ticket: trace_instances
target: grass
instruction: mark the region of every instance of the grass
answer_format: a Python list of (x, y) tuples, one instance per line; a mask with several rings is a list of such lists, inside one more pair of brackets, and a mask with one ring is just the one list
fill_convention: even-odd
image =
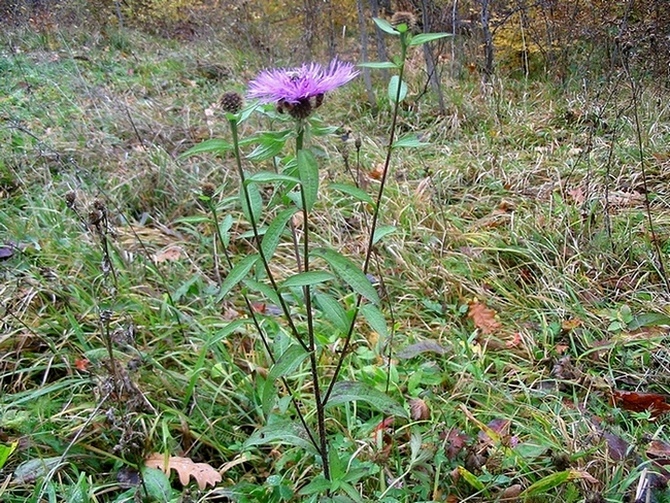
[[(649, 439), (668, 442), (667, 419), (611, 405), (612, 390), (669, 393), (667, 289), (653, 240), (667, 253), (670, 231), (666, 183), (669, 111), (665, 94), (650, 86), (641, 90), (638, 105), (654, 237), (647, 217), (630, 92), (626, 79), (561, 88), (543, 80), (497, 79), (487, 88), (473, 77), (447, 83), (447, 115), (437, 116), (429, 99), (416, 102), (402, 114), (400, 129), (427, 137), (430, 147), (397, 152), (381, 220), (398, 228), (378, 246), (372, 273), (383, 281), (389, 337), (361, 322), (343, 375), (382, 390), (390, 379), (390, 394), (408, 408), (411, 398), (426, 406), (412, 421), (383, 424), (384, 416), (356, 402), (331, 409), (332, 447), (352, 489), (367, 501), (497, 501), (507, 496), (532, 501), (621, 501), (633, 495), (643, 467), (658, 469), (648, 461)], [(219, 187), (218, 212), (233, 216), (231, 251), (239, 258), (250, 250), (233, 198), (237, 190), (232, 158), (207, 156), (178, 158), (187, 148), (209, 137), (228, 138), (224, 118), (215, 105), (223, 90), (243, 90), (256, 62), (208, 40), (179, 45), (127, 31), (105, 39), (55, 32), (47, 36), (24, 33), (4, 40), (0, 110), (0, 231), (13, 256), (1, 262), (3, 319), (0, 340), (0, 446), (17, 445), (0, 472), (0, 496), (3, 501), (131, 501), (136, 490), (130, 481), (148, 453), (161, 452), (211, 464), (224, 476), (218, 487), (202, 491), (173, 479), (172, 501), (300, 501), (319, 470), (300, 448), (249, 443), (267, 419), (262, 407), (263, 388), (271, 362), (249, 324), (240, 298), (230, 295), (218, 302), (212, 255), (214, 226), (198, 196), (205, 181)], [(357, 83), (334, 94), (322, 109), (326, 123), (349, 128), (361, 141), (361, 153), (335, 135), (319, 140), (325, 177), (339, 182), (347, 179), (341, 152), (347, 148), (349, 165), (360, 168), (368, 191), (376, 188), (375, 171), (382, 159), (390, 112), (385, 104), (373, 117), (362, 103), (363, 89)], [(326, 189), (315, 211), (322, 238), (359, 257), (364, 247), (365, 210)], [(108, 262), (101, 238), (88, 224), (96, 199), (107, 214)], [(498, 327), (489, 334), (468, 314), (475, 299), (487, 306)], [(253, 298), (279, 344), (287, 343), (271, 307)], [(206, 62), (231, 68), (226, 80), (210, 80), (197, 71)], [(299, 397), (309, 397), (309, 377), (299, 371), (289, 379)], [(254, 118), (246, 133), (272, 124)], [(65, 201), (69, 191), (76, 191), (75, 212)], [(393, 366), (386, 365), (392, 332)], [(658, 501), (669, 495), (657, 489)], [(286, 397), (277, 406), (289, 409)]]

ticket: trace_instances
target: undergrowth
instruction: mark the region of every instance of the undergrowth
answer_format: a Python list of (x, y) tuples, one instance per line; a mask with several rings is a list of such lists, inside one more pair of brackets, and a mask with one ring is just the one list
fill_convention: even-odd
[[(483, 86), (475, 75), (447, 83), (447, 114), (439, 116), (429, 98), (413, 99), (421, 77), (411, 74), (409, 102), (400, 117), (399, 130), (417, 134), (428, 145), (396, 154), (380, 218), (397, 229), (377, 245), (370, 274), (383, 301), (386, 327), (359, 326), (342, 375), (388, 392), (402, 402), (411, 420), (391, 419), (354, 401), (332, 413), (328, 426), (344, 479), (367, 501), (632, 501), (643, 470), (658, 471), (654, 440), (668, 445), (667, 419), (652, 408), (632, 411), (616, 398), (624, 392), (670, 394), (666, 261), (670, 238), (667, 186), (670, 112), (666, 94), (652, 85), (638, 89), (636, 110), (625, 74), (559, 87), (547, 81), (499, 78)], [(174, 476), (168, 501), (293, 501), (319, 471), (299, 447), (256, 443), (253, 436), (264, 423), (262, 388), (272, 362), (249, 324), (242, 300), (232, 295), (216, 301), (219, 281), (212, 253), (216, 229), (201, 195), (204, 182), (215, 185), (218, 213), (230, 217), (230, 252), (240, 259), (252, 249), (248, 227), (234, 202), (238, 188), (232, 156), (178, 157), (197, 142), (229, 135), (218, 101), (224, 90), (244, 91), (254, 59), (203, 41), (178, 46), (127, 31), (112, 39), (55, 32), (46, 37), (27, 33), (3, 40), (0, 110), (0, 234), (1, 238), (0, 447), (9, 454), (0, 471), (1, 501), (131, 501), (147, 456), (157, 452), (212, 465), (223, 477), (214, 487), (183, 486)], [(325, 179), (355, 182), (368, 192), (377, 190), (391, 111), (379, 87), (379, 113), (371, 114), (359, 82), (335, 94), (319, 112), (340, 130), (317, 141)], [(336, 191), (324, 191), (316, 209), (319, 231), (353, 257), (363, 255), (365, 206), (354, 207)], [(251, 297), (252, 306), (265, 325), (279, 324), (277, 307)], [(291, 381), (298, 399), (309, 396), (308, 376), (298, 374)], [(641, 158), (634, 117), (637, 112), (644, 146)], [(247, 127), (254, 130), (273, 125), (253, 117)]]

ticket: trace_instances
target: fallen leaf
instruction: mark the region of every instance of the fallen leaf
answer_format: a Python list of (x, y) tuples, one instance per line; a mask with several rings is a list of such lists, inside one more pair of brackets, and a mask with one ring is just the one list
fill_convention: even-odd
[(436, 342), (431, 340), (426, 340), (407, 346), (397, 351), (395, 356), (400, 359), (409, 359), (426, 352), (432, 352), (441, 355), (447, 353), (447, 350), (442, 346)]
[(649, 411), (654, 418), (670, 411), (670, 405), (667, 401), (668, 397), (655, 393), (642, 393), (617, 390), (612, 390), (612, 396), (615, 404), (625, 410), (637, 412), (642, 412)]
[(381, 163), (380, 165), (376, 166), (373, 170), (369, 172), (369, 177), (375, 180), (381, 180), (384, 171), (384, 167)]
[(90, 362), (90, 361), (85, 358), (79, 358), (75, 359), (75, 367), (79, 370), (87, 373)]
[(470, 439), (470, 437), (460, 430), (455, 429), (451, 429), (444, 438), (445, 442), (445, 449), (448, 460), (454, 460), (458, 456), (461, 451), (463, 451)]
[(176, 470), (179, 476), (180, 483), (184, 486), (188, 485), (191, 476), (196, 480), (200, 490), (204, 490), (210, 483), (213, 487), (223, 479), (218, 471), (206, 463), (195, 463), (189, 458), (175, 456), (171, 456), (167, 458), (161, 453), (155, 453), (145, 460), (145, 464), (147, 467), (160, 469), (168, 475), (172, 469)]
[(652, 440), (649, 444), (646, 451), (647, 456), (653, 459), (657, 463), (662, 465), (666, 465), (670, 464), (670, 444), (666, 442), (659, 440)]
[(409, 402), (411, 419), (416, 420), (425, 420), (430, 418), (430, 410), (428, 406), (425, 401), (419, 398), (410, 399)]
[(496, 318), (497, 313), (493, 310), (478, 302), (469, 303), (468, 317), (472, 319), (476, 327), (485, 335), (490, 335), (496, 332), (502, 325)]
[(629, 443), (620, 437), (614, 434), (607, 431), (603, 431), (602, 434), (606, 442), (607, 448), (608, 453), (611, 459), (616, 462), (621, 461), (625, 459), (628, 453), (629, 447)]
[(518, 497), (521, 493), (524, 487), (520, 484), (515, 484), (508, 487), (499, 493), (498, 497), (496, 501), (518, 501)]
[(563, 333), (567, 333), (581, 326), (582, 324), (582, 320), (578, 318), (570, 318), (572, 319), (563, 320), (562, 324), (561, 325), (561, 330)]
[(157, 252), (154, 256), (154, 262), (159, 263), (169, 261), (176, 261), (182, 258), (182, 250), (177, 246), (172, 246)]
[(8, 259), (12, 257), (14, 253), (12, 248), (10, 247), (4, 246), (0, 246), (0, 260), (4, 260)]

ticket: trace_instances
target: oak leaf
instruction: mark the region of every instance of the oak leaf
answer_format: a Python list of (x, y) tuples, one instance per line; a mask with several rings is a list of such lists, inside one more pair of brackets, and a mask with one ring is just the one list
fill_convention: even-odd
[(196, 480), (200, 490), (204, 490), (210, 483), (213, 487), (223, 479), (218, 471), (206, 463), (195, 463), (189, 458), (174, 456), (166, 457), (160, 453), (154, 453), (145, 460), (145, 464), (147, 467), (160, 469), (168, 475), (172, 469), (176, 470), (179, 476), (180, 483), (184, 486), (188, 485), (191, 476)]
[(625, 410), (640, 412), (649, 411), (654, 418), (665, 413), (670, 412), (670, 404), (667, 396), (655, 393), (642, 393), (617, 390), (616, 389), (611, 392), (615, 404)]
[(501, 327), (501, 323), (496, 318), (496, 312), (493, 310), (478, 302), (469, 303), (468, 315), (467, 316), (473, 320), (476, 328), (480, 329), (481, 333), (485, 335), (490, 335), (496, 332)]

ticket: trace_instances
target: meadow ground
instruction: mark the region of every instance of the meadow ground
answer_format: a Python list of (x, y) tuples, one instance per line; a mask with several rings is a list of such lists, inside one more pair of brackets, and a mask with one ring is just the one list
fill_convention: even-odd
[[(669, 293), (667, 261), (670, 244), (670, 99), (650, 81), (627, 78), (623, 69), (557, 84), (546, 79), (499, 77), (484, 86), (474, 73), (445, 79), (446, 115), (437, 114), (429, 96), (418, 98), (422, 74), (418, 59), (408, 62), (410, 95), (400, 114), (399, 133), (416, 133), (426, 145), (394, 152), (380, 223), (396, 227), (376, 246), (372, 271), (382, 298), (385, 323), (360, 322), (342, 376), (385, 391), (406, 410), (409, 418), (392, 420), (362, 401), (330, 408), (328, 429), (344, 489), (333, 491), (334, 501), (634, 501), (636, 496), (666, 502), (670, 443), (666, 413), (670, 408)], [(164, 500), (169, 501), (307, 501), (305, 489), (320, 471), (313, 457), (296, 445), (263, 445), (254, 435), (267, 421), (263, 392), (271, 361), (248, 324), (242, 298), (232, 293), (220, 299), (212, 218), (200, 196), (204, 182), (217, 187), (213, 202), (230, 226), (229, 250), (235, 261), (250, 253), (249, 229), (237, 204), (238, 179), (230, 154), (182, 156), (189, 148), (211, 138), (231, 139), (219, 100), (224, 91), (241, 91), (261, 67), (258, 60), (211, 40), (182, 43), (126, 32), (98, 36), (60, 32), (6, 34), (0, 58), (0, 297), (0, 498), (3, 502)], [(384, 81), (375, 80), (379, 109), (372, 111), (360, 80), (329, 95), (319, 113), (324, 124), (338, 126), (331, 134), (313, 139), (324, 187), (314, 209), (316, 237), (360, 262), (370, 208), (327, 186), (329, 182), (355, 181), (370, 194), (377, 189), (391, 117)], [(154, 452), (211, 465), (223, 478), (213, 486), (182, 485), (173, 472), (169, 486), (154, 473), (138, 486), (145, 459)], [(256, 113), (240, 126), (242, 136), (278, 126), (274, 118)], [(252, 294), (253, 308), (267, 325), (283, 323), (270, 302)], [(289, 378), (309, 411), (310, 377), (298, 367)], [(276, 416), (291, 416), (290, 403), (279, 394)], [(333, 364), (325, 355), (319, 364), (326, 375)], [(247, 166), (251, 170), (273, 165), (269, 159)]]

